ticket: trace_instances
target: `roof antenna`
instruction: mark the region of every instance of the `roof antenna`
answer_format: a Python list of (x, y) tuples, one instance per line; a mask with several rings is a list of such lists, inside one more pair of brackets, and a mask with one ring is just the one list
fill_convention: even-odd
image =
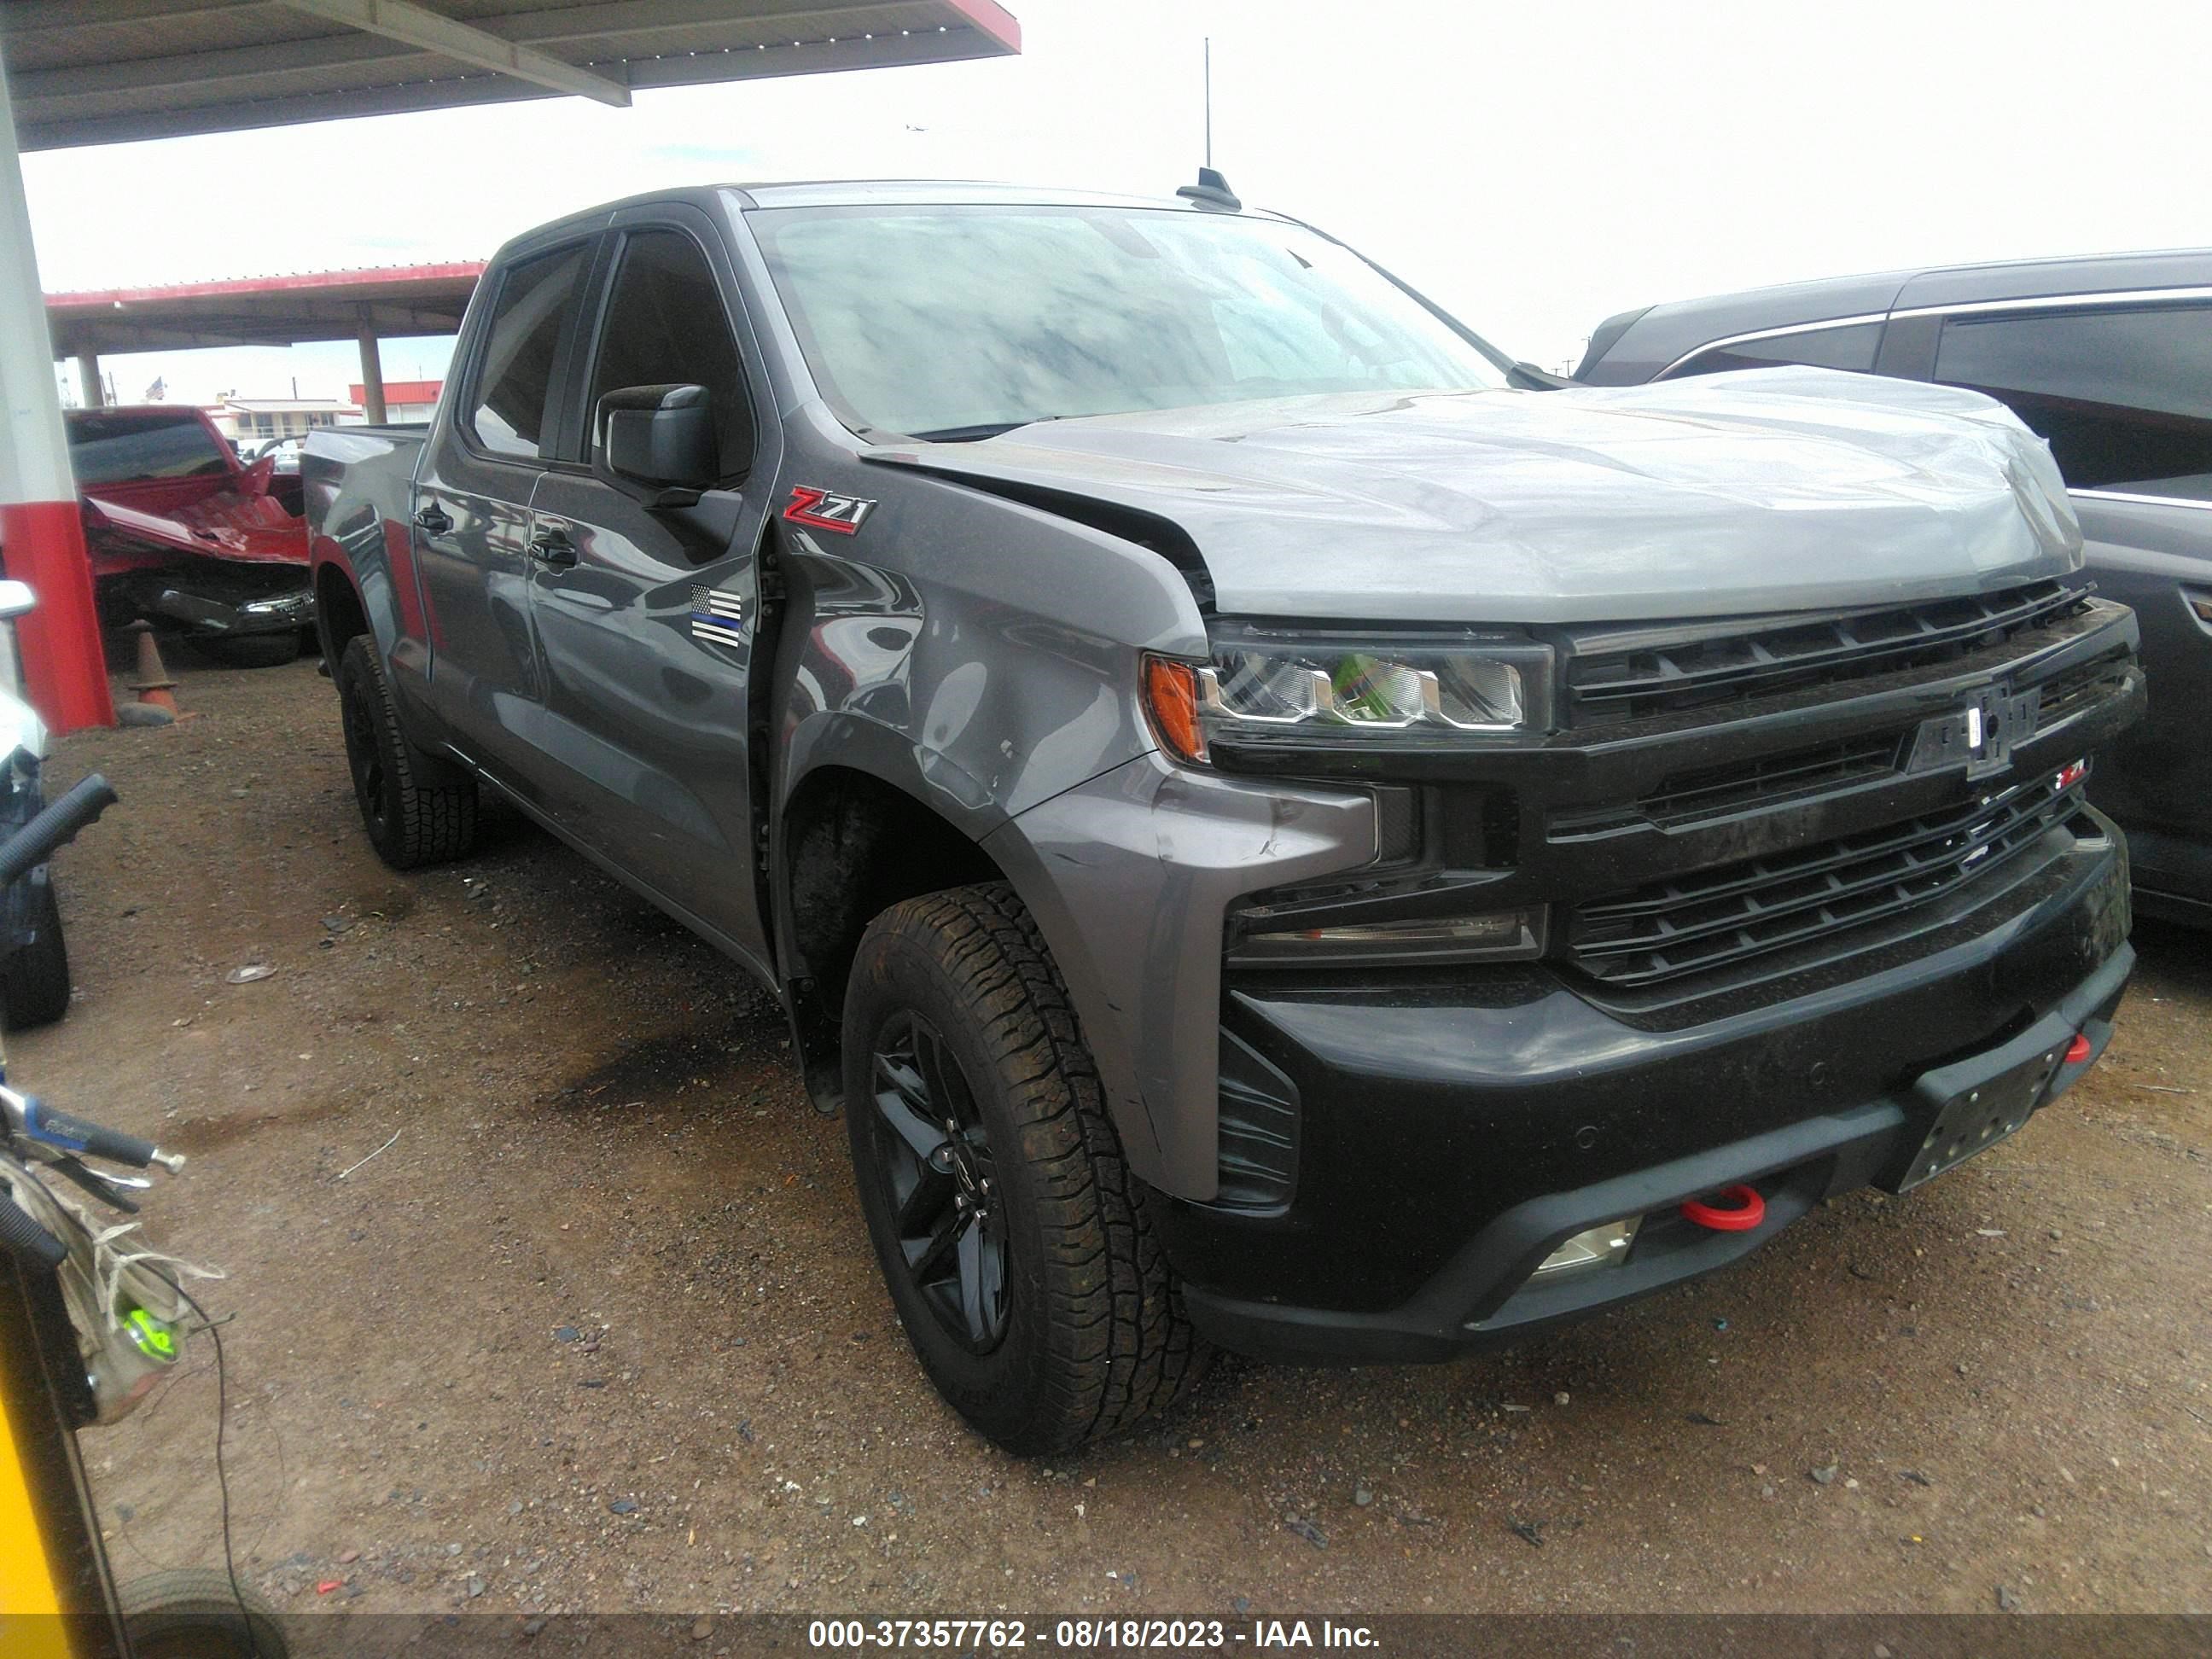
[(1243, 204), (1228, 185), (1224, 175), (1212, 167), (1211, 106), (1211, 37), (1204, 38), (1205, 157), (1195, 185), (1182, 186), (1176, 191), (1179, 197), (1191, 199), (1200, 208), (1220, 209), (1233, 212), (1241, 210)]

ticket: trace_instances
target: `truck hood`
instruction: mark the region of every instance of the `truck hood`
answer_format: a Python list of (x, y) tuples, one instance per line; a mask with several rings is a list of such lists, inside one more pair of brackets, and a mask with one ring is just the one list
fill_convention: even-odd
[(1963, 390), (1816, 369), (1779, 368), (1627, 387), (1319, 397), (1048, 422), (978, 443), (883, 447), (867, 458), (975, 483), (1098, 501), (1168, 520), (1188, 534), (1208, 569), (1222, 614), (1352, 620), (1541, 623), (1646, 620), (1904, 602), (1996, 588), (2079, 569), (2082, 537), (2048, 448), (1996, 401)]

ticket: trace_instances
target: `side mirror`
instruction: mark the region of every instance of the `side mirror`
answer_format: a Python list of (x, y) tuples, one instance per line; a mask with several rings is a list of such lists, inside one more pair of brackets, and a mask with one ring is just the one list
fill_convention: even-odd
[(27, 584), (20, 580), (0, 580), (0, 621), (10, 620), (27, 613), (35, 608), (37, 601), (34, 592)]
[(711, 394), (705, 386), (692, 383), (629, 387), (609, 392), (599, 399), (595, 414), (592, 464), (593, 473), (604, 483), (641, 499), (651, 507), (689, 506), (720, 477), (718, 437)]

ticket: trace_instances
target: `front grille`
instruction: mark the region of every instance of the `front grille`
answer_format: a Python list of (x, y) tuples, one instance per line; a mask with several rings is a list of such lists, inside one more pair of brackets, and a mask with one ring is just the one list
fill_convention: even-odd
[(2043, 682), (2039, 688), (2037, 729), (2042, 732), (2125, 688), (2130, 659), (2124, 652), (2064, 670)]
[(1896, 729), (1726, 765), (1690, 770), (1665, 778), (1654, 790), (1625, 806), (1576, 809), (1554, 814), (1551, 823), (1553, 840), (1575, 840), (1637, 827), (1681, 828), (1747, 810), (1759, 810), (1817, 796), (1897, 773), (1913, 734), (1910, 729)]
[(1588, 727), (1738, 703), (1812, 684), (1829, 685), (1953, 659), (2077, 615), (2089, 603), (2082, 591), (2052, 579), (1989, 593), (1882, 609), (1722, 621), (1705, 626), (1651, 629), (1628, 626), (1572, 633), (1562, 671), (1563, 712), (1571, 726)]
[(1869, 832), (1678, 878), (1573, 907), (1569, 913), (1568, 951), (1577, 968), (1603, 984), (1626, 988), (1656, 986), (1854, 929), (1914, 909), (2004, 865), (2078, 810), (2078, 791), (2060, 789), (2045, 775), (1995, 795)]

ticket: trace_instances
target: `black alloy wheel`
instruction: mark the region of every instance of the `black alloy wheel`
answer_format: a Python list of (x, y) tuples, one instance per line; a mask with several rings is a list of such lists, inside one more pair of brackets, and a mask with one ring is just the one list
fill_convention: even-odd
[(873, 1132), (908, 1276), (945, 1329), (974, 1352), (988, 1352), (1003, 1340), (1007, 1325), (1008, 1243), (1002, 1194), (995, 1190), (989, 1137), (969, 1084), (939, 1030), (924, 1017), (909, 1009), (896, 1013), (877, 1036), (872, 1056)]
[(1019, 1456), (1054, 1453), (1116, 1432), (1172, 1406), (1204, 1375), (1207, 1352), (1187, 1321), (1149, 1197), (1127, 1167), (1097, 1073), (1057, 969), (1031, 915), (1006, 885), (992, 882), (903, 899), (872, 920), (857, 947), (841, 1012), (845, 1109), (860, 1208), (896, 1315), (916, 1358), (944, 1397), (975, 1430)]

